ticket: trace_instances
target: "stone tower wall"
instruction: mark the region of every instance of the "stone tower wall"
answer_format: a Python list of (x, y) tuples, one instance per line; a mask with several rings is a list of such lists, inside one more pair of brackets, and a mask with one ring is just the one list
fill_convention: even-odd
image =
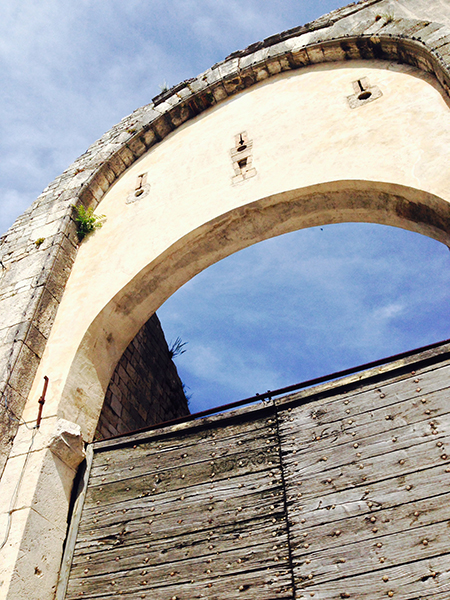
[(107, 390), (95, 437), (98, 440), (138, 430), (154, 424), (162, 423), (189, 413), (185, 394), (158, 318), (155, 314), (142, 328), (127, 348), (117, 366)]

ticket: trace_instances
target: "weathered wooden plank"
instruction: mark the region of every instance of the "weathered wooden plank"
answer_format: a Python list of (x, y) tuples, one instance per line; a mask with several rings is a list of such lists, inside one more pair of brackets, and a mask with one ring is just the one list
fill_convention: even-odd
[[(303, 583), (313, 580), (319, 583), (370, 572), (374, 573), (388, 567), (410, 563), (420, 558), (432, 559), (447, 553), (450, 547), (450, 538), (448, 524), (448, 517), (443, 521), (419, 527), (390, 532), (390, 522), (397, 518), (394, 511), (383, 522), (380, 518), (374, 523), (375, 527), (369, 522), (359, 529), (353, 526), (353, 537), (356, 541), (339, 545), (331, 543), (329, 547), (325, 547), (321, 538), (311, 535), (304, 539), (305, 543), (292, 548), (295, 564), (294, 572), (297, 579)], [(377, 535), (367, 536), (372, 527), (377, 530)], [(330, 530), (328, 537), (341, 537)], [(344, 527), (350, 527), (348, 521)], [(305, 545), (310, 546), (306, 550)]]
[[(392, 362), (364, 371), (360, 371), (348, 376), (303, 389), (283, 397), (275, 399), (275, 403), (279, 410), (291, 405), (293, 401), (304, 404), (314, 401), (321, 400), (327, 403), (337, 399), (345, 397), (349, 394), (356, 394), (388, 385), (393, 382), (419, 377), (424, 373), (431, 373), (436, 370), (444, 374), (444, 369), (450, 365), (450, 361), (448, 352), (449, 346), (442, 346), (440, 351), (432, 350), (426, 359), (433, 359), (422, 361), (417, 353), (416, 360), (407, 361), (401, 360)], [(425, 353), (421, 356), (425, 359)]]
[[(286, 529), (280, 519), (272, 520), (263, 515), (251, 520), (234, 522), (227, 525), (207, 530), (190, 531), (181, 536), (167, 528), (167, 536), (161, 535), (152, 537), (151, 541), (145, 540), (140, 540), (132, 542), (124, 536), (124, 543), (111, 543), (97, 547), (79, 546), (74, 554), (72, 567), (74, 576), (88, 568), (101, 572), (104, 564), (114, 561), (113, 571), (119, 570), (130, 562), (136, 562), (135, 555), (141, 555), (142, 562), (149, 565), (156, 565), (166, 562), (178, 562), (188, 557), (193, 558), (211, 554), (209, 546), (213, 545), (212, 554), (216, 554), (219, 547), (223, 550), (229, 548), (240, 551), (244, 551), (263, 540), (270, 540), (271, 547), (275, 550), (283, 547), (284, 542), (280, 541)], [(120, 555), (120, 565), (115, 559)], [(205, 548), (205, 540), (209, 543)]]
[(284, 501), (281, 486), (274, 488), (269, 480), (260, 484), (256, 482), (254, 490), (242, 487), (241, 493), (235, 497), (214, 498), (214, 491), (210, 487), (204, 488), (200, 498), (186, 496), (178, 499), (178, 502), (168, 503), (165, 510), (159, 510), (157, 505), (147, 504), (141, 511), (135, 504), (133, 509), (125, 513), (119, 509), (111, 513), (92, 511), (83, 521), (79, 530), (79, 539), (93, 542), (106, 538), (118, 539), (122, 540), (124, 536), (131, 542), (142, 537), (148, 541), (159, 535), (176, 534), (181, 535), (188, 531), (202, 530), (206, 532), (217, 527), (259, 518), (263, 514), (273, 519), (284, 513)]
[(165, 469), (186, 469), (197, 463), (214, 462), (220, 461), (222, 465), (234, 457), (238, 460), (244, 460), (249, 453), (260, 453), (262, 449), (261, 439), (264, 439), (267, 446), (272, 446), (278, 443), (275, 428), (266, 428), (249, 432), (245, 435), (235, 436), (226, 440), (219, 440), (212, 443), (201, 442), (187, 447), (184, 442), (177, 448), (164, 451), (153, 452), (148, 449), (144, 451), (139, 448), (128, 450), (128, 459), (118, 461), (112, 453), (111, 460), (100, 464), (96, 462), (93, 466), (90, 483), (91, 486), (106, 484), (117, 479), (129, 479), (152, 473), (156, 473)]
[(201, 496), (193, 497), (185, 496), (177, 501), (162, 504), (143, 500), (138, 500), (128, 509), (114, 508), (112, 510), (94, 511), (84, 517), (80, 533), (90, 530), (94, 527), (99, 529), (116, 525), (117, 523), (130, 524), (134, 521), (144, 520), (148, 523), (152, 520), (152, 529), (156, 535), (160, 526), (164, 532), (163, 522), (170, 522), (182, 519), (183, 515), (187, 517), (176, 529), (182, 533), (186, 527), (204, 526), (210, 523), (227, 522), (228, 516), (237, 515), (242, 519), (252, 511), (257, 512), (267, 510), (273, 514), (284, 510), (284, 505), (281, 486), (273, 487), (271, 480), (260, 478), (258, 483), (243, 490), (238, 490), (235, 497), (225, 497), (221, 498), (217, 491), (208, 486), (203, 488)]
[(241, 452), (218, 459), (206, 460), (201, 463), (187, 464), (183, 467), (165, 468), (157, 469), (137, 477), (133, 476), (125, 479), (109, 482), (105, 482), (101, 485), (90, 487), (86, 499), (86, 507), (111, 504), (119, 499), (124, 502), (135, 497), (140, 494), (151, 496), (176, 490), (180, 490), (197, 485), (202, 485), (235, 476), (250, 475), (256, 471), (273, 469), (279, 461), (279, 450), (275, 440), (271, 439), (269, 444), (253, 451)]
[(197, 427), (190, 431), (184, 431), (182, 435), (173, 433), (166, 438), (152, 437), (138, 444), (129, 444), (97, 452), (95, 456), (95, 463), (101, 466), (107, 463), (107, 457), (110, 461), (109, 466), (113, 464), (128, 463), (140, 454), (149, 456), (174, 454), (175, 458), (185, 453), (197, 455), (201, 455), (204, 448), (216, 445), (222, 445), (242, 439), (246, 440), (257, 435), (262, 430), (271, 430), (271, 423), (275, 424), (274, 417), (270, 414), (252, 421), (247, 419), (240, 423), (231, 422), (228, 426), (224, 425), (216, 429), (205, 427)]
[[(321, 400), (306, 406), (293, 407), (280, 413), (280, 426), (289, 445), (289, 438), (295, 439), (298, 446), (321, 440), (334, 444), (349, 435), (355, 437), (358, 431), (367, 427), (375, 422), (379, 422), (381, 432), (391, 430), (398, 425), (426, 420), (432, 421), (436, 416), (448, 414), (449, 410), (448, 397), (448, 379), (446, 386), (440, 381), (421, 382), (410, 392), (403, 389), (404, 382), (398, 382), (387, 387), (393, 387), (390, 393), (386, 387), (379, 387), (369, 392), (363, 392), (357, 395), (350, 395), (328, 402)], [(411, 420), (408, 416), (406, 407), (416, 414)], [(438, 387), (424, 391), (423, 387)], [(426, 409), (430, 411), (429, 415), (425, 414)], [(307, 445), (302, 449), (307, 452)]]
[(395, 479), (388, 479), (377, 482), (369, 486), (364, 485), (318, 496), (307, 498), (303, 496), (297, 499), (297, 504), (295, 504), (295, 494), (291, 492), (289, 515), (291, 521), (306, 519), (310, 526), (325, 522), (334, 522), (348, 516), (370, 514), (374, 507), (390, 508), (422, 499), (431, 498), (445, 494), (450, 488), (450, 474), (442, 467), (436, 467), (423, 473), (423, 481), (414, 490), (414, 494), (410, 494), (412, 490), (406, 489), (409, 484), (409, 476), (402, 477), (398, 483)]
[[(171, 585), (170, 581), (166, 581), (164, 586), (159, 588), (152, 588), (148, 585), (148, 580), (142, 579), (140, 583), (133, 586), (125, 579), (121, 579), (112, 586), (112, 580), (108, 591), (97, 590), (91, 591), (80, 585), (71, 589), (67, 599), (72, 600), (79, 598), (79, 590), (83, 591), (83, 599), (91, 599), (106, 600), (110, 598), (128, 600), (145, 598), (153, 600), (194, 600), (207, 598), (211, 600), (227, 599), (232, 600), (242, 600), (243, 596), (247, 600), (271, 600), (275, 598), (292, 599), (292, 580), (289, 572), (281, 570), (272, 572), (262, 569), (257, 571), (243, 572), (238, 574), (234, 573), (220, 577), (212, 577), (199, 583), (192, 580), (185, 584)], [(142, 584), (145, 580), (147, 584)]]
[(260, 425), (264, 428), (264, 419), (270, 419), (275, 413), (274, 401), (268, 400), (239, 409), (171, 426), (164, 426), (160, 429), (147, 431), (129, 435), (117, 439), (105, 440), (94, 443), (95, 455), (100, 455), (111, 450), (115, 452), (120, 452), (134, 446), (144, 446), (148, 444), (161, 450), (176, 448), (179, 440), (185, 440), (189, 444), (190, 439), (194, 445), (194, 440), (202, 441), (224, 439), (232, 437), (247, 428), (256, 430)]
[[(347, 399), (363, 397), (365, 402), (375, 401), (375, 406), (380, 406), (379, 401), (383, 400), (384, 405), (388, 405), (393, 401), (407, 400), (414, 397), (419, 393), (427, 394), (431, 392), (448, 388), (450, 377), (450, 360), (400, 373), (396, 371), (386, 373), (385, 377), (381, 376), (378, 381), (367, 380), (364, 372), (359, 374), (360, 385), (356, 385), (353, 377), (346, 378), (312, 388), (275, 400), (278, 410), (281, 411), (296, 403), (309, 406), (314, 402), (328, 407), (332, 412), (335, 404)], [(323, 418), (328, 411), (319, 410), (321, 414), (316, 414), (316, 418)], [(415, 365), (411, 365), (411, 369), (415, 369)], [(353, 380), (352, 385), (346, 384)]]
[[(239, 577), (250, 571), (266, 570), (269, 564), (275, 571), (287, 563), (289, 559), (286, 551), (281, 547), (286, 545), (287, 538), (283, 537), (274, 551), (272, 542), (268, 539), (262, 544), (255, 543), (252, 547), (235, 549), (232, 544), (217, 544), (217, 546), (206, 540), (203, 545), (205, 552), (197, 557), (188, 556), (182, 560), (174, 561), (169, 558), (157, 564), (150, 564), (145, 562), (146, 555), (140, 556), (136, 555), (134, 560), (124, 560), (121, 554), (117, 553), (118, 560), (106, 561), (102, 566), (91, 564), (83, 570), (75, 570), (71, 579), (73, 589), (79, 588), (82, 582), (93, 591), (110, 589), (111, 581), (127, 579), (126, 588), (136, 585), (142, 585), (142, 580), (146, 581), (146, 587), (153, 589), (166, 586), (169, 581), (170, 585), (191, 583), (200, 583), (222, 575), (233, 575)], [(220, 549), (212, 551), (207, 551), (210, 546)]]
[(291, 488), (305, 498), (322, 496), (330, 489), (337, 491), (360, 485), (368, 486), (374, 483), (385, 480), (395, 480), (397, 486), (410, 486), (408, 492), (422, 483), (424, 476), (424, 470), (441, 465), (448, 469), (450, 459), (450, 455), (445, 454), (445, 448), (450, 446), (450, 435), (439, 439), (421, 443), (406, 449), (395, 450), (374, 456), (358, 457), (352, 447), (344, 454), (350, 459), (333, 468), (320, 468), (324, 461), (328, 464), (332, 459), (325, 461), (326, 456), (315, 454), (311, 456), (314, 464), (306, 464), (301, 467), (301, 471), (297, 473), (297, 461), (291, 462), (286, 465), (286, 470), (291, 469), (285, 475), (289, 499), (292, 495)]
[[(410, 452), (415, 452), (416, 448), (428, 445), (434, 445), (438, 456), (445, 462), (446, 446), (450, 429), (450, 421), (432, 432), (427, 427), (419, 428), (407, 426), (390, 434), (380, 434), (378, 439), (373, 436), (369, 438), (350, 438), (346, 444), (341, 444), (338, 451), (332, 447), (327, 448), (322, 446), (312, 449), (307, 457), (299, 457), (295, 451), (283, 455), (283, 463), (290, 466), (290, 477), (297, 473), (297, 478), (301, 473), (305, 478), (320, 474), (325, 477), (327, 473), (348, 464), (360, 464), (367, 460), (377, 461), (382, 455), (395, 454), (405, 459), (400, 465), (406, 464)], [(359, 467), (361, 471), (364, 467)]]
[[(321, 405), (326, 405), (328, 410), (316, 409), (311, 411), (311, 416), (317, 418), (326, 418), (326, 414), (330, 414), (342, 406), (343, 401), (350, 400), (345, 406), (348, 408), (351, 401), (359, 405), (367, 410), (371, 410), (373, 407), (388, 406), (394, 402), (404, 401), (414, 398), (419, 394), (426, 395), (449, 387), (450, 363), (432, 369), (428, 368), (421, 371), (409, 373), (366, 386), (362, 385), (360, 389), (346, 390), (343, 384), (341, 394), (328, 398), (321, 398), (320, 394), (316, 394), (318, 399), (316, 401), (313, 394), (312, 400)], [(296, 396), (290, 397), (295, 400)], [(309, 407), (313, 403), (309, 402)]]
[(349, 515), (337, 520), (311, 524), (306, 518), (292, 517), (290, 532), (291, 547), (293, 552), (306, 555), (308, 550), (303, 547), (304, 543), (308, 542), (309, 552), (317, 552), (323, 549), (340, 548), (348, 544), (352, 544), (365, 540), (379, 542), (379, 538), (387, 534), (393, 534), (438, 523), (446, 524), (450, 519), (450, 493), (446, 493), (439, 496), (414, 501), (384, 508), (371, 504), (369, 511)]
[(423, 560), (419, 559), (406, 565), (395, 566), (376, 573), (368, 572), (359, 576), (337, 579), (329, 582), (316, 584), (311, 579), (306, 583), (296, 582), (297, 588), (297, 598), (311, 598), (314, 593), (314, 600), (340, 600), (344, 598), (355, 600), (374, 600), (379, 598), (390, 597), (396, 600), (403, 600), (446, 599), (450, 598), (450, 555), (446, 554), (439, 557)]
[(302, 407), (280, 415), (280, 430), (283, 442), (283, 452), (288, 453), (294, 451), (297, 455), (306, 454), (315, 449), (332, 449), (337, 450), (341, 444), (345, 444), (350, 441), (357, 442), (374, 437), (380, 440), (396, 437), (399, 444), (409, 445), (409, 438), (405, 437), (405, 433), (417, 431), (417, 435), (431, 434), (433, 430), (439, 430), (442, 425), (448, 426), (450, 419), (449, 413), (448, 390), (440, 390), (432, 394), (408, 401), (397, 402), (388, 407), (374, 408), (370, 411), (356, 414), (356, 410), (330, 423), (306, 429), (303, 424), (298, 422), (305, 417), (306, 408)]

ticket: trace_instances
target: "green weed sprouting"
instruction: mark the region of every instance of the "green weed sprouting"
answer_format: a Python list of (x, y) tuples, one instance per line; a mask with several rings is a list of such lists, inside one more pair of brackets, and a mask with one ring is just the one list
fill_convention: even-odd
[(94, 210), (92, 207), (87, 209), (82, 205), (79, 206), (74, 206), (76, 213), (75, 221), (77, 225), (77, 232), (78, 238), (80, 242), (88, 235), (96, 229), (102, 227), (103, 223), (103, 219), (105, 219), (105, 215), (93, 215)]

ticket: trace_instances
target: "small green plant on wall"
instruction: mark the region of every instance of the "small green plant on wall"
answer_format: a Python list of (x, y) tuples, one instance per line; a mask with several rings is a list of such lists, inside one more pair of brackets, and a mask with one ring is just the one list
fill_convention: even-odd
[(94, 210), (92, 207), (87, 209), (82, 205), (79, 206), (74, 206), (76, 214), (75, 221), (77, 225), (77, 233), (79, 241), (82, 241), (85, 237), (91, 233), (96, 229), (102, 227), (105, 215), (93, 215)]

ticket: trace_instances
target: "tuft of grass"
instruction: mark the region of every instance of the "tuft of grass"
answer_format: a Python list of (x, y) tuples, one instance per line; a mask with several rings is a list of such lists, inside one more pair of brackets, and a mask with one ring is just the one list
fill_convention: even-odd
[(163, 93), (168, 91), (169, 89), (167, 82), (165, 80), (160, 84), (159, 85), (160, 93)]
[(186, 399), (188, 408), (189, 408), (191, 399), (192, 399), (192, 394), (187, 392), (188, 389), (191, 389), (184, 383), (182, 383), (182, 389)]
[(74, 206), (76, 213), (75, 221), (77, 226), (77, 232), (78, 238), (80, 242), (88, 235), (103, 225), (102, 221), (105, 217), (105, 215), (93, 215), (94, 210), (92, 207), (87, 209), (82, 205), (79, 206)]
[(35, 242), (36, 248), (38, 248), (42, 245), (45, 240), (45, 238), (41, 237), (37, 239), (36, 238)]
[(187, 343), (188, 342), (182, 342), (181, 338), (177, 337), (174, 342), (170, 344), (169, 351), (169, 357), (172, 359), (177, 356), (182, 354), (186, 351), (185, 347)]

